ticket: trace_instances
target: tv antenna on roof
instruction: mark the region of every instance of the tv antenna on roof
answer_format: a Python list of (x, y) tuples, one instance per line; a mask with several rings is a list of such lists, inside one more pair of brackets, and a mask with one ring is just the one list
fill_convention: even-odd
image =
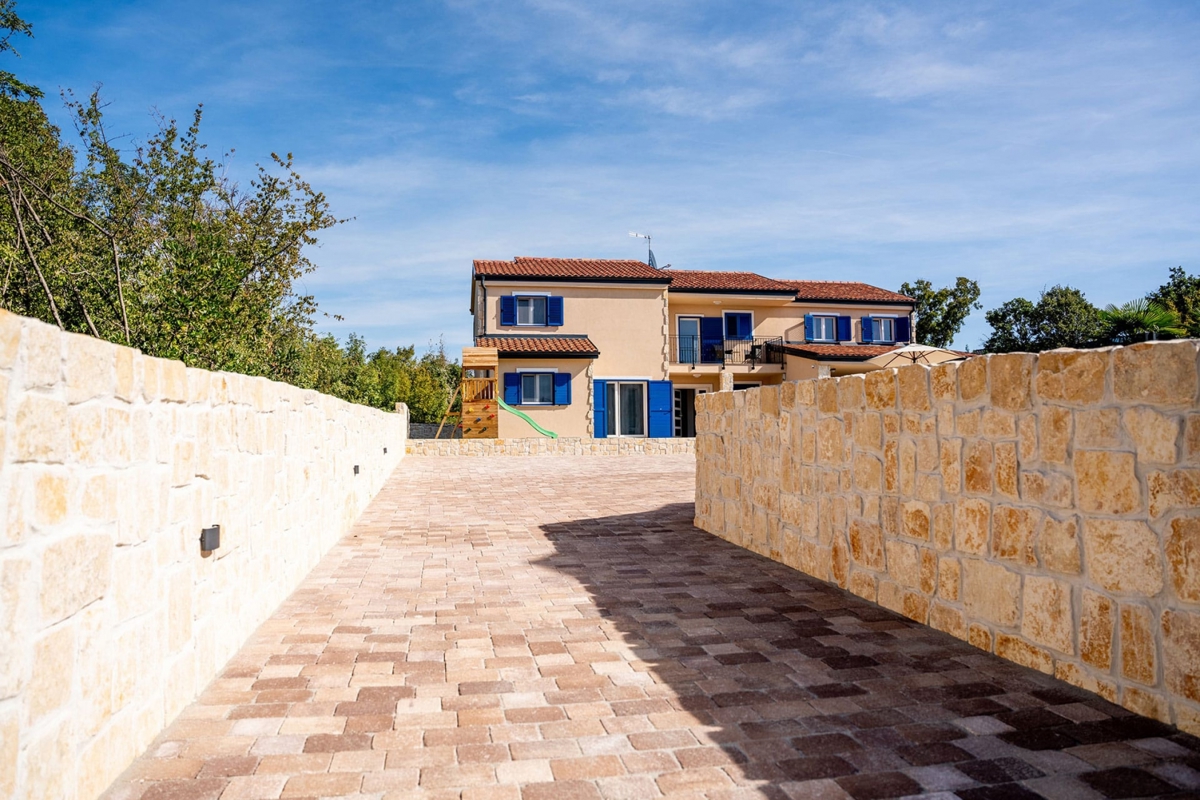
[(651, 234), (646, 234), (636, 233), (632, 231), (628, 233), (630, 237), (640, 238), (644, 238), (647, 240), (648, 248), (648, 264), (652, 267), (656, 269), (658, 268), (656, 262), (651, 246)]

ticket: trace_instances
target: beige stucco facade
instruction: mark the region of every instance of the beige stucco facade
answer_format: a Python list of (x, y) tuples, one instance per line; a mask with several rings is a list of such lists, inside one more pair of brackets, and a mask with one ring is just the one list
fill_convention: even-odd
[(678, 327), (677, 319), (682, 316), (721, 317), (727, 312), (748, 312), (753, 314), (753, 336), (780, 337), (786, 342), (805, 342), (804, 315), (850, 316), (852, 320), (852, 341), (860, 342), (862, 338), (861, 321), (862, 316), (882, 317), (887, 316), (908, 317), (911, 306), (896, 304), (833, 303), (805, 303), (772, 296), (686, 293), (669, 296), (670, 335), (677, 335)]
[[(503, 388), (503, 374), (508, 373), (530, 371), (552, 371), (571, 374), (571, 404), (558, 406), (521, 405), (516, 407), (538, 423), (542, 427), (563, 437), (588, 437), (592, 436), (591, 423), (591, 396), (590, 359), (502, 358), (499, 363), (500, 387)], [(498, 436), (502, 439), (516, 439), (542, 436), (519, 416), (500, 410), (498, 414)]]

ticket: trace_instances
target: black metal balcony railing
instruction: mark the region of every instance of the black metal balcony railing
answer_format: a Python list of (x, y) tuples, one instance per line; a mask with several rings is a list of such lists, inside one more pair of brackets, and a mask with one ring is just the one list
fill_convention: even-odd
[(783, 364), (782, 337), (756, 337), (744, 339), (702, 340), (697, 336), (670, 336), (671, 363), (695, 365), (700, 364), (757, 366), (764, 364)]

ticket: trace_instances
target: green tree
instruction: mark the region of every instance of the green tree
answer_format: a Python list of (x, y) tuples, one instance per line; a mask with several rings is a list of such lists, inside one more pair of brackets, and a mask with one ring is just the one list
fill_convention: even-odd
[(1189, 337), (1200, 337), (1200, 276), (1189, 275), (1180, 265), (1170, 269), (1170, 276), (1168, 282), (1149, 294), (1147, 299), (1178, 314), (1180, 323)]
[(1105, 327), (1096, 308), (1088, 302), (1082, 292), (1072, 287), (1057, 285), (1042, 292), (1037, 303), (1021, 298), (1015, 298), (985, 313), (985, 319), (993, 329), (983, 348), (989, 352), (1035, 352), (1062, 347), (1086, 347), (1104, 341)]
[(1119, 306), (1109, 305), (1098, 313), (1106, 328), (1105, 335), (1108, 342), (1115, 344), (1124, 344), (1141, 341), (1154, 340), (1164, 336), (1169, 338), (1186, 335), (1186, 331), (1182, 325), (1179, 313), (1148, 299), (1137, 299)]
[(900, 285), (899, 292), (915, 299), (916, 324), (915, 329), (915, 341), (921, 344), (937, 347), (949, 347), (971, 311), (982, 307), (978, 300), (981, 292), (977, 282), (960, 276), (953, 285), (935, 290), (929, 280), (919, 279), (911, 284), (906, 282)]

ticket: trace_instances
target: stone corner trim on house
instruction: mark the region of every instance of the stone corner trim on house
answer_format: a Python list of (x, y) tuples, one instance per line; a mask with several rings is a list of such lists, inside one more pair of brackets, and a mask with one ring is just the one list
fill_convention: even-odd
[(1197, 340), (1113, 348), (986, 356), (933, 367), (918, 366), (698, 397), (696, 526), (1013, 661), (1052, 674), (1138, 712), (1200, 735), (1200, 414), (1198, 406)]
[[(261, 378), (200, 370), (0, 311), (0, 509), (5, 523), (0, 534), (0, 797), (96, 798), (197, 694), (351, 525), (404, 455), (408, 414), (384, 412)], [(221, 547), (208, 555), (199, 550), (201, 527), (221, 525)]]

